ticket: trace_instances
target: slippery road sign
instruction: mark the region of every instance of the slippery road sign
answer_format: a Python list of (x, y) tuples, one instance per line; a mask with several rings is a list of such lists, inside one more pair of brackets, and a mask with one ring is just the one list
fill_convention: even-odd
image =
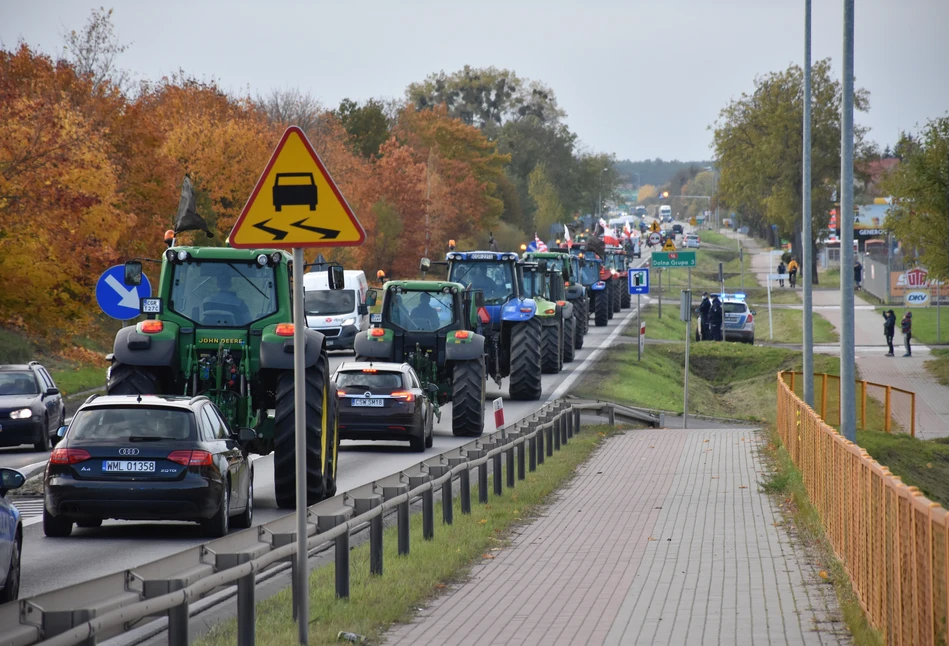
[(96, 299), (103, 312), (109, 317), (120, 320), (129, 320), (137, 317), (140, 313), (140, 298), (146, 298), (151, 296), (150, 284), (146, 275), (142, 274), (142, 282), (138, 287), (124, 284), (124, 265), (116, 265), (106, 270), (100, 277), (96, 285), (95, 292)]
[(365, 239), (365, 232), (302, 130), (295, 126), (290, 126), (282, 137), (229, 235), (229, 244), (236, 248), (299, 248), (361, 245)]

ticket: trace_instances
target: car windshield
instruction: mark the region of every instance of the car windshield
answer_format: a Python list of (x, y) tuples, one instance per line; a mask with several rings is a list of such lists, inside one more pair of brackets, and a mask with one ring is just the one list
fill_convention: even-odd
[(388, 319), (395, 325), (407, 331), (413, 331), (434, 332), (452, 323), (456, 319), (453, 305), (454, 295), (440, 291), (393, 291), (388, 301)]
[(355, 309), (355, 290), (326, 290), (309, 290), (305, 292), (304, 302), (305, 314), (310, 315), (321, 315), (328, 316), (352, 313)]
[(527, 298), (546, 298), (544, 286), (543, 274), (538, 271), (525, 269), (523, 276), (524, 296)]
[(744, 313), (747, 311), (747, 307), (745, 303), (740, 303), (724, 302), (723, 305), (723, 310), (725, 314), (732, 313)]
[(69, 439), (131, 441), (157, 439), (187, 440), (193, 438), (194, 417), (191, 411), (178, 408), (136, 406), (134, 407), (106, 407), (85, 409), (78, 412), (69, 427), (68, 434)]
[(505, 303), (514, 293), (513, 262), (483, 261), (452, 261), (449, 281), (457, 282), (476, 290), (481, 289), (484, 294), (485, 303), (495, 305)]
[(377, 371), (373, 369), (352, 371), (342, 371), (338, 373), (336, 379), (337, 387), (344, 388), (364, 389), (371, 392), (376, 391), (402, 389), (403, 385), (403, 373), (396, 371)]
[(32, 373), (28, 371), (16, 372), (0, 372), (0, 396), (5, 395), (33, 395), (40, 394), (37, 383)]
[(254, 321), (274, 313), (277, 309), (274, 268), (270, 266), (260, 266), (256, 263), (195, 261), (175, 266), (169, 308), (202, 326), (213, 327), (245, 327)]

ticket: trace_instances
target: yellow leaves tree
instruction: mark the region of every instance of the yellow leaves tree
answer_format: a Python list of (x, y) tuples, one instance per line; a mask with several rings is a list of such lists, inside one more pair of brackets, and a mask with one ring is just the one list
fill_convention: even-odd
[(658, 190), (656, 186), (649, 184), (641, 186), (638, 190), (637, 200), (639, 204), (642, 204), (649, 200), (655, 200), (658, 196)]

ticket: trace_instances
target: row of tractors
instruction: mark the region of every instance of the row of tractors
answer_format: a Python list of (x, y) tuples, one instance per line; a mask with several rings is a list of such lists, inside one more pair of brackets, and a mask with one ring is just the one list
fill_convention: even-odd
[[(592, 314), (595, 326), (603, 326), (629, 302), (626, 286), (627, 257), (621, 248), (589, 250), (581, 245), (525, 255), (493, 251), (450, 251), (443, 262), (422, 261), (423, 279), (388, 281), (381, 290), (371, 290), (364, 311), (371, 309), (372, 327), (359, 335), (354, 346), (358, 359), (411, 363), (438, 406), (451, 402), (453, 434), (478, 437), (483, 432), (486, 382), (488, 376), (499, 385), (507, 377), (511, 399), (534, 400), (541, 398), (541, 373), (558, 373), (582, 346)], [(119, 331), (108, 359), (107, 393), (111, 395), (207, 396), (216, 403), (233, 429), (253, 429), (255, 437), (246, 450), (263, 455), (274, 453), (274, 486), (278, 507), (295, 507), (294, 333), (291, 292), (293, 260), (288, 253), (270, 249), (250, 250), (221, 247), (171, 246), (162, 254), (158, 295), (142, 300), (144, 319)], [(307, 505), (335, 495), (338, 448), (337, 397), (322, 333), (306, 328), (305, 343)], [(126, 262), (125, 284), (141, 284), (142, 261)], [(330, 289), (343, 288), (342, 267), (328, 266)], [(445, 266), (446, 280), (424, 280), (434, 264)]]

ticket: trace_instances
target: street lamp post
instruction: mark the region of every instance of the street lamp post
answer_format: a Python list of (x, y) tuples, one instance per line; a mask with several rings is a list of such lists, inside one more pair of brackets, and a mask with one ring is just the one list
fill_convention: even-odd
[(610, 168), (604, 168), (600, 173), (598, 177), (598, 190), (597, 209), (596, 211), (598, 220), (601, 216), (601, 208), (602, 180), (602, 173), (607, 172)]

